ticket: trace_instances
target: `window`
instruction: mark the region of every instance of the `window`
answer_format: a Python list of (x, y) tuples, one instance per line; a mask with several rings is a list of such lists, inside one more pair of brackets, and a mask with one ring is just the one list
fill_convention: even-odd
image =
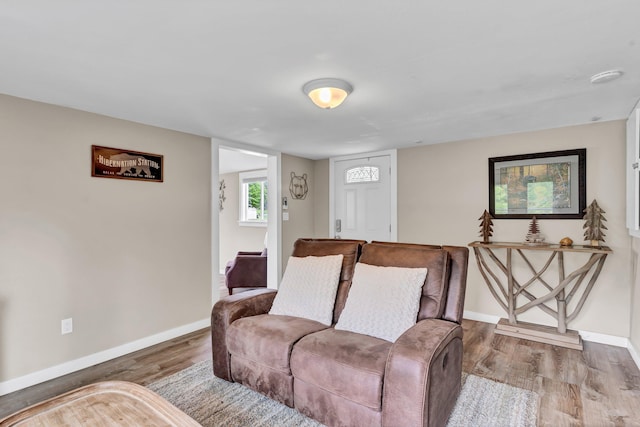
[(345, 184), (368, 182), (379, 182), (379, 168), (375, 166), (357, 166), (349, 169), (345, 171)]
[(627, 172), (627, 225), (630, 236), (640, 237), (640, 101), (633, 110), (627, 121), (627, 162), (626, 166)]
[(239, 218), (240, 225), (257, 226), (266, 226), (268, 217), (267, 198), (268, 185), (267, 180), (267, 170), (259, 170), (250, 172), (243, 172), (239, 174), (240, 201)]

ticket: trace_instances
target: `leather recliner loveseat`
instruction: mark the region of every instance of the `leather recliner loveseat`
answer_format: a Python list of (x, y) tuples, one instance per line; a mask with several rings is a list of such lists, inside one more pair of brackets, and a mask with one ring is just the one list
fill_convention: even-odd
[[(211, 324), (214, 375), (226, 380), (241, 383), (297, 410), (329, 426), (445, 426), (460, 391), (462, 362), (462, 317), (468, 265), (468, 249), (464, 247), (322, 239), (300, 239), (295, 242), (292, 257), (343, 255), (331, 326), (300, 317), (269, 314), (277, 291), (269, 289), (249, 291), (222, 299), (213, 306)], [(372, 336), (335, 328), (348, 298), (356, 262), (372, 265), (412, 268), (424, 267), (428, 269), (422, 290), (416, 322), (393, 342)]]

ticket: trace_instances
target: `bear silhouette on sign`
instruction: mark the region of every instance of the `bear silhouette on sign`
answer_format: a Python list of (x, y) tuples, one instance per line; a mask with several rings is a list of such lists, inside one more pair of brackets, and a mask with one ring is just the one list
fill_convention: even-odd
[(139, 156), (123, 153), (119, 154), (109, 156), (111, 160), (122, 161), (126, 161), (135, 162), (135, 166), (122, 166), (119, 172), (116, 172), (117, 175), (122, 175), (126, 173), (129, 173), (135, 176), (143, 176), (150, 177), (152, 174), (149, 165), (140, 164), (137, 160), (141, 157)]
[(291, 172), (291, 179), (289, 188), (291, 196), (295, 199), (305, 199), (308, 191), (307, 179), (307, 175), (306, 173), (301, 176), (296, 176), (295, 172)]

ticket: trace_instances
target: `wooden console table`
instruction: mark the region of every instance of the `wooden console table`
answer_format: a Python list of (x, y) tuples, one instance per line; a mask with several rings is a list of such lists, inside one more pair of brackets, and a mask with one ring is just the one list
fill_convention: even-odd
[[(495, 242), (485, 243), (476, 241), (468, 245), (473, 248), (479, 270), (494, 297), (507, 313), (509, 319), (501, 319), (495, 329), (496, 333), (582, 350), (582, 341), (577, 331), (568, 330), (567, 326), (580, 312), (602, 269), (607, 256), (613, 250), (604, 246), (595, 247), (589, 246), (563, 246), (552, 244), (532, 244)], [(517, 321), (517, 316), (532, 308), (537, 307), (556, 319), (557, 323), (556, 328)], [(588, 260), (580, 267), (565, 276), (564, 253), (578, 253), (589, 254)], [(522, 284), (514, 277), (513, 256), (514, 251), (518, 254), (532, 274), (531, 278)], [(549, 252), (549, 258), (538, 271), (526, 256), (525, 251)], [(557, 261), (558, 281), (554, 286), (542, 276), (552, 264), (554, 259)], [(505, 263), (495, 254), (496, 250), (507, 250)], [(579, 297), (571, 313), (567, 312), (570, 302)], [(493, 266), (498, 269), (498, 274), (491, 269), (487, 258), (493, 262)], [(528, 300), (518, 307), (518, 298)], [(532, 285), (537, 283), (542, 284), (534, 290)], [(585, 279), (590, 273), (590, 278), (584, 287)], [(506, 276), (506, 285), (500, 280)]]

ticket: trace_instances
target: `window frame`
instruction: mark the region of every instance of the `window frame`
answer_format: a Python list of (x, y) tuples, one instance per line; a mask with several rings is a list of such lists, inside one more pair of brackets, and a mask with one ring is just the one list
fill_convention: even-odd
[[(267, 198), (265, 195), (264, 189), (268, 182), (267, 169), (262, 169), (253, 171), (241, 172), (238, 174), (239, 184), (239, 216), (238, 223), (240, 226), (259, 227), (267, 227), (268, 219), (264, 218), (255, 220), (247, 218), (248, 196), (248, 184), (255, 182), (262, 182), (262, 205), (267, 204)], [(268, 214), (268, 207), (267, 209), (267, 216)]]

